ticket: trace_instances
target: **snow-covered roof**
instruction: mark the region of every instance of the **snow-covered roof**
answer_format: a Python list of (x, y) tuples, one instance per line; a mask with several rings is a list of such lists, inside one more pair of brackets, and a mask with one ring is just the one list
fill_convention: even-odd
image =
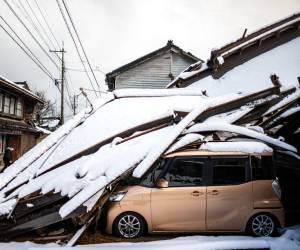
[(44, 101), (39, 97), (35, 94), (21, 85), (19, 84), (17, 84), (4, 77), (0, 75), (0, 83), (3, 84), (16, 91), (26, 95), (26, 96), (31, 98), (41, 103), (44, 103)]
[(202, 67), (194, 67), (192, 65), (186, 69), (175, 79), (166, 88), (177, 87), (184, 87), (189, 86), (199, 88), (206, 91), (209, 96), (221, 95), (233, 91), (254, 91), (260, 88), (268, 86), (272, 83), (269, 78), (271, 74), (275, 74), (279, 77), (280, 81), (286, 84), (297, 84), (297, 78), (299, 74), (300, 61), (298, 52), (300, 48), (299, 37), (300, 33), (298, 28), (300, 24), (300, 12), (262, 28), (248, 35), (244, 36), (217, 49), (211, 50), (211, 55), (207, 62), (200, 65)]
[(215, 79), (210, 75), (191, 84), (188, 88), (193, 88), (205, 90), (209, 96), (216, 96), (238, 91), (247, 92), (254, 91), (271, 86), (270, 75), (274, 73), (280, 77), (280, 82), (284, 85), (289, 85), (293, 84), (297, 85), (297, 78), (300, 74), (300, 53), (298, 53), (300, 49), (300, 37), (299, 37), (289, 42), (277, 47), (238, 66), (225, 74), (220, 79)]

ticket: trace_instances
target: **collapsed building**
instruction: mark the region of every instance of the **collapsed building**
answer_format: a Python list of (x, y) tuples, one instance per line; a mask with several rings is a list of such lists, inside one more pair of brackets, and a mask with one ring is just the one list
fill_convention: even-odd
[[(296, 76), (299, 75), (299, 66), (292, 60), (284, 62), (286, 67), (293, 65), (292, 69), (284, 72), (280, 71), (279, 77), (273, 73), (268, 69), (260, 68), (261, 74), (252, 75), (251, 79), (245, 76), (248, 60), (223, 76), (223, 81), (232, 80), (232, 85), (213, 85), (214, 78), (206, 79), (217, 70), (210, 66), (211, 59), (206, 64), (200, 62), (190, 66), (169, 85), (179, 88), (154, 90), (122, 89), (111, 92), (95, 102), (92, 107), (78, 114), (32, 149), (0, 175), (0, 226), (3, 238), (7, 239), (42, 228), (50, 230), (62, 227), (67, 228), (64, 237), (72, 246), (90, 224), (100, 221), (102, 211), (108, 197), (122, 180), (132, 176), (140, 179), (162, 155), (178, 151), (202, 148), (208, 151), (218, 151), (223, 142), (234, 142), (237, 151), (245, 151), (240, 142), (248, 140), (261, 142), (274, 150), (274, 162), (278, 177), (282, 186), (282, 199), (285, 207), (288, 224), (296, 223), (300, 210), (300, 200), (296, 194), (300, 191), (299, 142), (300, 126), (299, 111), (300, 91)], [(273, 50), (293, 49), (295, 56), (299, 48), (299, 14), (283, 22), (297, 34), (290, 35), (289, 46), (284, 46), (281, 42)], [(183, 81), (197, 79), (188, 88), (180, 88), (184, 86)], [(268, 55), (272, 50), (257, 56), (257, 60)], [(247, 89), (250, 82), (257, 83), (254, 89)], [(218, 54), (219, 65), (225, 65), (226, 57), (223, 61)], [(275, 29), (265, 29), (271, 33), (280, 26), (276, 25)], [(205, 87), (206, 81), (210, 81), (211, 85)], [(198, 78), (205, 71), (206, 77)], [(242, 85), (244, 80), (248, 86)]]

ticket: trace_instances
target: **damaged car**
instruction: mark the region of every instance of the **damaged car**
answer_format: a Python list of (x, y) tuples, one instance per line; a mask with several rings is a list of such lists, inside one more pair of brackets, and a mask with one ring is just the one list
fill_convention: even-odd
[(277, 228), (284, 227), (284, 210), (280, 199), (281, 192), (273, 164), (273, 152), (265, 150), (259, 153), (251, 154), (243, 152), (228, 152), (233, 144), (239, 145), (240, 147), (259, 148), (262, 142), (222, 142), (214, 144), (221, 144), (225, 151), (187, 150), (168, 154), (158, 160), (156, 164), (139, 180), (120, 188), (110, 196), (106, 214), (107, 221), (106, 228), (106, 233), (114, 233), (118, 236), (126, 238), (140, 237), (145, 233), (178, 233), (211, 232), (247, 232), (255, 236), (269, 236), (275, 234)]

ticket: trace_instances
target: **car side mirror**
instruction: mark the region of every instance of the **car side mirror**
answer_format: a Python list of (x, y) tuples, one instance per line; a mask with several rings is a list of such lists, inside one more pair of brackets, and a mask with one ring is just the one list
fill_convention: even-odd
[(155, 185), (157, 188), (167, 188), (168, 186), (168, 181), (162, 178), (160, 178), (156, 180)]

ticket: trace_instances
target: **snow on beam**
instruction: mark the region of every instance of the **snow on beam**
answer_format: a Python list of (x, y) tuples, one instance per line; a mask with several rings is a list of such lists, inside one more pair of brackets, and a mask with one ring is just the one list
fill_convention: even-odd
[(208, 108), (205, 112), (201, 113), (198, 117), (196, 117), (195, 121), (203, 121), (212, 116), (218, 114), (230, 111), (239, 108), (244, 105), (250, 102), (265, 98), (272, 95), (277, 94), (281, 91), (278, 87), (270, 87), (272, 88), (268, 88), (261, 91), (252, 93), (239, 98), (236, 98), (227, 102), (219, 103), (216, 102), (212, 107)]
[(121, 89), (113, 91), (114, 95), (118, 98), (139, 97), (159, 97), (180, 96), (203, 96), (203, 91), (198, 89)]
[(277, 147), (291, 151), (297, 153), (297, 149), (291, 145), (277, 139), (275, 139), (261, 133), (251, 130), (247, 128), (229, 124), (223, 123), (224, 124), (218, 123), (210, 123), (206, 122), (208, 123), (195, 124), (184, 133), (210, 132), (217, 131), (223, 131), (240, 134), (252, 138), (257, 139)]
[(270, 108), (264, 115), (267, 115), (273, 112), (278, 110), (279, 109), (280, 109), (286, 105), (288, 105), (288, 104), (293, 102), (300, 98), (300, 90), (298, 89), (297, 91), (290, 95), (286, 97), (281, 101), (275, 105)]
[(217, 152), (241, 152), (251, 154), (255, 154), (272, 153), (273, 149), (261, 142), (252, 141), (242, 141), (240, 142), (207, 142), (200, 145), (199, 149), (201, 150)]
[(184, 135), (182, 138), (172, 145), (166, 153), (167, 154), (171, 153), (188, 145), (192, 143), (200, 140), (204, 140), (204, 136), (203, 136), (199, 134), (193, 133), (189, 133), (191, 134)]

